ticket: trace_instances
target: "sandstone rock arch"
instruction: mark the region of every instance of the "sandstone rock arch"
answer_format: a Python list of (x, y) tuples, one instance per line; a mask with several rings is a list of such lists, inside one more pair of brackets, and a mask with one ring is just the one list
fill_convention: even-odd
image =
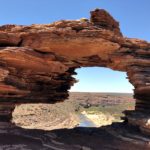
[[(127, 72), (129, 80), (135, 88), (134, 91), (134, 96), (136, 99), (136, 107), (134, 112), (127, 112), (128, 122), (136, 125), (140, 125), (141, 129), (149, 133), (149, 124), (147, 119), (150, 115), (150, 104), (149, 100), (150, 92), (150, 43), (142, 40), (126, 38), (121, 34), (119, 27), (119, 23), (112, 18), (111, 15), (104, 10), (97, 9), (91, 12), (91, 19), (89, 20), (83, 18), (79, 20), (71, 21), (62, 20), (51, 24), (41, 25), (22, 26), (16, 25), (5, 25), (0, 27), (0, 106), (0, 121), (7, 121), (11, 120), (11, 114), (16, 104), (29, 103), (54, 103), (58, 101), (62, 101), (68, 97), (68, 88), (76, 82), (72, 75), (75, 74), (75, 68), (84, 67), (100, 66), (110, 68), (114, 70)], [(134, 119), (139, 119), (140, 120), (135, 123)], [(140, 114), (137, 118), (136, 114)]]

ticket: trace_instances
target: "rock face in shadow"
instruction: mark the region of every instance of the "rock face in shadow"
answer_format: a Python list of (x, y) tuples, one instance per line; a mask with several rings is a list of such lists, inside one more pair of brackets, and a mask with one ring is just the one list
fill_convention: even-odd
[(0, 127), (0, 148), (3, 150), (7, 149), (18, 150), (30, 150), (28, 149), (35, 150), (39, 149), (42, 150), (126, 150), (128, 147), (128, 150), (149, 150), (150, 146), (149, 142), (150, 140), (150, 136), (146, 136), (139, 133), (135, 128), (120, 124), (113, 124), (112, 126), (108, 126), (99, 128), (86, 128), (80, 127), (72, 129), (63, 129), (48, 131), (33, 129), (35, 130), (29, 129), (24, 129), (17, 127), (12, 126), (5, 124), (5, 128), (2, 128), (2, 124)]
[[(150, 114), (150, 103), (149, 99), (150, 95), (150, 43), (142, 40), (134, 39), (123, 37), (119, 27), (119, 23), (113, 19), (113, 17), (104, 10), (97, 9), (91, 12), (91, 18), (88, 20), (83, 18), (79, 20), (63, 20), (55, 22), (51, 24), (39, 25), (41, 24), (34, 24), (30, 26), (6, 25), (0, 27), (0, 105), (0, 119), (7, 115), (11, 118), (10, 113), (13, 109), (8, 108), (16, 104), (27, 103), (54, 103), (60, 101), (62, 101), (68, 97), (68, 91), (72, 85), (77, 81), (71, 76), (75, 74), (75, 69), (81, 67), (94, 67), (92, 66), (106, 67), (115, 70), (127, 72), (129, 80), (135, 88), (134, 91), (134, 95), (137, 100), (135, 112), (136, 111), (143, 113)], [(7, 109), (3, 109), (5, 104)]]

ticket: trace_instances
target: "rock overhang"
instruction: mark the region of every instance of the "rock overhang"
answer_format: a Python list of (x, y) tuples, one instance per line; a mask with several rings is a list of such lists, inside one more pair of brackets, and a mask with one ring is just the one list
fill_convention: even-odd
[(0, 104), (33, 103), (54, 103), (60, 101), (62, 101), (68, 97), (68, 90), (77, 81), (71, 76), (75, 74), (75, 69), (81, 67), (94, 67), (92, 66), (106, 67), (115, 70), (127, 72), (129, 80), (135, 88), (135, 92), (134, 96), (137, 100), (136, 105), (136, 111), (145, 112), (150, 113), (150, 104), (149, 100), (150, 92), (150, 43), (142, 40), (123, 37), (119, 27), (119, 23), (108, 13), (104, 10), (97, 9), (92, 11), (90, 20), (86, 19), (74, 20), (63, 20), (55, 22), (51, 24), (42, 25), (34, 24), (30, 26), (6, 25), (0, 27)]

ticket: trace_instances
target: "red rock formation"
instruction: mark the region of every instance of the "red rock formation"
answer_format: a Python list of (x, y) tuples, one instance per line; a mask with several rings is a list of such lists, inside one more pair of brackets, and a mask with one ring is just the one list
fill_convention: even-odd
[[(76, 82), (72, 75), (75, 74), (75, 69), (81, 67), (87, 67), (97, 66), (110, 68), (114, 70), (127, 72), (129, 80), (135, 87), (135, 98), (137, 99), (135, 112), (150, 113), (150, 104), (149, 100), (150, 92), (150, 44), (142, 40), (126, 38), (122, 36), (119, 28), (119, 24), (104, 10), (95, 9), (97, 10), (91, 12), (91, 17), (90, 21), (86, 19), (71, 21), (66, 21), (64, 20), (44, 25), (19, 26), (15, 25), (5, 25), (0, 27), (0, 101), (1, 105), (14, 106), (14, 104), (29, 103), (36, 103), (40, 102), (47, 103), (54, 103), (58, 101), (61, 101), (68, 97), (68, 89)], [(2, 117), (6, 109), (2, 109), (0, 113)]]

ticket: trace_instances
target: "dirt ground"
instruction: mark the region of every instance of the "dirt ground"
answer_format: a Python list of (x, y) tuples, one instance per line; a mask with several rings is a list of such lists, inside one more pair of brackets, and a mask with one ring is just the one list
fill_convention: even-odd
[(122, 116), (122, 111), (132, 109), (134, 108), (134, 101), (132, 97), (132, 94), (128, 94), (106, 93), (88, 93), (72, 92), (74, 93), (70, 93), (70, 95), (69, 99), (59, 103), (53, 104), (27, 104), (16, 106), (15, 110), (13, 114), (13, 122), (18, 126), (29, 129), (38, 129), (49, 130), (65, 128), (72, 128), (77, 126), (80, 122), (78, 114), (85, 111), (87, 117), (96, 124), (97, 127), (104, 125), (108, 125), (112, 123), (113, 122), (117, 122), (119, 121), (121, 116)]

